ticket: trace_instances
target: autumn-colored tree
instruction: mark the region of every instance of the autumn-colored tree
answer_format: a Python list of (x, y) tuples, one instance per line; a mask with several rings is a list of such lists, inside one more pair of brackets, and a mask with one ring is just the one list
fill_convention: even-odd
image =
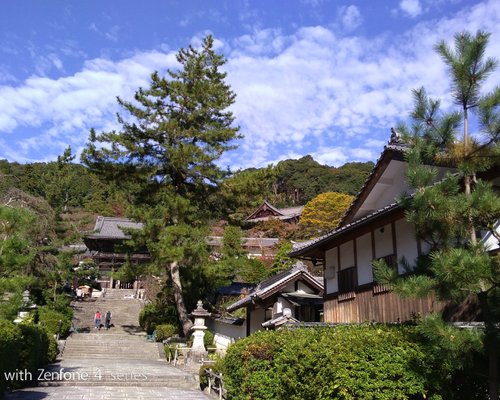
[(318, 195), (305, 205), (299, 224), (305, 235), (321, 235), (336, 228), (339, 223), (341, 218), (351, 203), (354, 198), (353, 196), (341, 193), (333, 192), (327, 192)]

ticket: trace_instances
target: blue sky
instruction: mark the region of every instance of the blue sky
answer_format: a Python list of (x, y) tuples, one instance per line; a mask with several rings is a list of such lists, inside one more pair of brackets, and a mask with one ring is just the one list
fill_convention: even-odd
[[(288, 158), (297, 158), (309, 154), (323, 164), (338, 166), (350, 161), (375, 161), (390, 135), (390, 127), (405, 119), (411, 108), (411, 89), (424, 85), (432, 96), (442, 98), (445, 107), (449, 107), (449, 85), (444, 65), (432, 48), (439, 39), (451, 41), (455, 33), (465, 29), (474, 32), (479, 29), (491, 32), (488, 55), (500, 59), (500, 1), (433, 0), (355, 1), (303, 0), (188, 0), (182, 1), (82, 0), (20, 0), (2, 2), (0, 17), (0, 158), (21, 162), (52, 161), (69, 145), (79, 155), (86, 142), (91, 128), (101, 131), (116, 129), (117, 96), (130, 100), (138, 86), (147, 87), (151, 72), (176, 68), (175, 52), (189, 44), (197, 45), (208, 32), (214, 35), (218, 51), (226, 56), (227, 79), (238, 96), (232, 110), (244, 136), (237, 149), (225, 155), (220, 163), (233, 169), (264, 166)], [(499, 70), (487, 81), (486, 90), (499, 84)]]

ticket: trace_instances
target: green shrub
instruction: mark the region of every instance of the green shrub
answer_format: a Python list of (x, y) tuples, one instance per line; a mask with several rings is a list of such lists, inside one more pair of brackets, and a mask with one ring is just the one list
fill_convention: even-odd
[(213, 332), (209, 330), (205, 330), (204, 341), (204, 343), (205, 347), (209, 347), (213, 345), (214, 339), (214, 334)]
[(22, 346), (22, 338), (21, 329), (13, 323), (5, 320), (0, 320), (0, 399), (6, 387), (11, 386), (12, 382), (7, 380), (5, 374), (10, 372), (14, 372), (19, 366), (19, 356)]
[(34, 373), (38, 367), (48, 362), (47, 356), (49, 347), (49, 336), (44, 328), (30, 324), (21, 323), (19, 326), (22, 336), (22, 344), (19, 355), (19, 369), (23, 370), (27, 370)]
[(286, 332), (282, 331), (275, 332), (267, 331), (259, 332), (230, 346), (224, 360), (224, 365), (223, 370), (226, 387), (228, 391), (228, 397), (235, 400), (252, 399), (277, 399), (280, 381), (279, 377), (276, 375), (275, 364), (273, 360), (274, 356), (278, 354), (281, 342)]
[(259, 332), (234, 344), (230, 347), (224, 360), (224, 374), (228, 397), (234, 400), (287, 399), (297, 400), (364, 399), (383, 400), (441, 398), (428, 384), (429, 373), (435, 366), (427, 365), (425, 361), (426, 355), (419, 344), (410, 340), (413, 327), (364, 326), (340, 326), (333, 328), (304, 328), (266, 332)]
[(58, 344), (56, 340), (53, 336), (49, 335), (48, 336), (49, 341), (48, 345), (49, 344), (47, 352), (47, 362), (50, 363), (55, 362), (59, 351), (58, 348)]
[(202, 365), (199, 369), (198, 373), (199, 375), (200, 389), (203, 390), (208, 386), (208, 378), (206, 373), (206, 369), (207, 370), (211, 369), (213, 373), (218, 373), (218, 374), (222, 372), (224, 367), (222, 358), (219, 357), (214, 364), (206, 365)]
[(162, 325), (157, 325), (155, 330), (156, 334), (156, 340), (157, 342), (161, 342), (174, 335), (179, 332), (178, 331), (177, 326), (172, 324), (160, 324)]
[(173, 325), (177, 323), (176, 311), (174, 306), (161, 306), (155, 303), (148, 303), (141, 311), (139, 317), (139, 324), (150, 336), (158, 325), (167, 324), (173, 324)]
[(176, 345), (178, 344), (165, 344), (164, 347), (165, 356), (167, 360), (173, 360), (175, 353)]
[(46, 329), (49, 334), (54, 335), (58, 333), (63, 337), (68, 336), (71, 326), (71, 319), (67, 313), (63, 313), (56, 311), (52, 309), (47, 306), (42, 306), (38, 308), (39, 324)]
[(17, 370), (23, 372), (30, 372), (33, 379), (35, 380), (37, 375), (36, 373), (38, 368), (47, 363), (55, 361), (57, 354), (57, 343), (53, 337), (43, 327), (24, 322), (18, 325), (4, 320), (0, 320), (0, 353), (3, 357), (0, 357), (0, 399), (6, 387), (15, 388), (19, 388), (25, 385), (29, 381), (25, 380), (30, 376), (26, 374), (22, 377), (18, 376), (14, 379), (7, 379), (5, 373), (14, 372)]

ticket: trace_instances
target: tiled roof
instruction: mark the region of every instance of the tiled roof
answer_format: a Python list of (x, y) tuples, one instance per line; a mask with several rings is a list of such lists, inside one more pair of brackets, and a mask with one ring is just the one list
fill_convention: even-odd
[[(279, 243), (280, 239), (276, 238), (243, 237), (242, 240), (242, 247), (273, 247)], [(222, 246), (223, 242), (223, 237), (219, 236), (211, 236), (207, 237), (209, 246)]]
[(236, 282), (232, 282), (229, 286), (219, 287), (217, 290), (217, 294), (223, 295), (226, 296), (236, 296), (241, 295), (241, 294), (246, 292), (247, 293), (254, 289), (256, 285), (254, 284)]
[(295, 207), (283, 208), (279, 209), (280, 212), (286, 216), (297, 216), (301, 214), (303, 210), (304, 206), (297, 206)]
[(124, 218), (108, 217), (98, 216), (95, 225), (93, 232), (86, 237), (93, 238), (101, 238), (124, 239), (129, 239), (131, 236), (124, 233), (123, 229), (143, 229), (143, 224)]
[(297, 262), (293, 267), (269, 278), (263, 281), (253, 290), (246, 296), (227, 307), (227, 311), (231, 312), (243, 307), (252, 302), (255, 298), (264, 299), (276, 291), (280, 286), (284, 286), (301, 275), (319, 290), (323, 291), (323, 284), (319, 281), (311, 274), (310, 274), (306, 268), (301, 262)]
[(388, 205), (383, 208), (378, 210), (373, 213), (363, 217), (349, 224), (343, 226), (315, 239), (311, 240), (301, 243), (295, 243), (293, 247), (293, 251), (288, 254), (291, 256), (297, 256), (301, 254), (304, 250), (313, 248), (326, 241), (330, 240), (335, 237), (345, 232), (355, 228), (388, 212), (390, 212), (398, 208), (399, 204), (395, 202)]
[[(266, 200), (265, 200), (263, 204), (255, 211), (248, 217), (245, 220), (249, 222), (255, 222), (266, 221), (270, 219), (286, 220), (301, 216), (304, 206), (299, 206), (284, 208), (278, 208), (274, 206)], [(277, 215), (255, 218), (251, 217), (256, 214), (259, 209), (264, 206), (273, 211)]]
[(355, 196), (355, 197), (348, 209), (345, 212), (340, 221), (340, 225), (342, 225), (347, 217), (358, 203), (360, 197), (365, 191), (380, 167), (384, 158), (384, 155), (389, 151), (400, 153), (404, 153), (409, 147), (403, 143), (396, 141), (390, 141), (384, 148), (380, 156), (375, 165), (372, 169), (364, 184)]
[(262, 326), (265, 328), (272, 328), (270, 327), (276, 328), (285, 325), (293, 325), (300, 324), (300, 321), (290, 315), (281, 315), (274, 318), (263, 323), (262, 322)]

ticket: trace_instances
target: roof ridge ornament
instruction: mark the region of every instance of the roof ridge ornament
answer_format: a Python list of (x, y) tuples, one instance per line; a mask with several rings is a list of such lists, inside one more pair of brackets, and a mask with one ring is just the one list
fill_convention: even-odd
[(393, 127), (391, 127), (391, 135), (388, 144), (402, 144), (405, 142), (403, 142), (401, 134)]

